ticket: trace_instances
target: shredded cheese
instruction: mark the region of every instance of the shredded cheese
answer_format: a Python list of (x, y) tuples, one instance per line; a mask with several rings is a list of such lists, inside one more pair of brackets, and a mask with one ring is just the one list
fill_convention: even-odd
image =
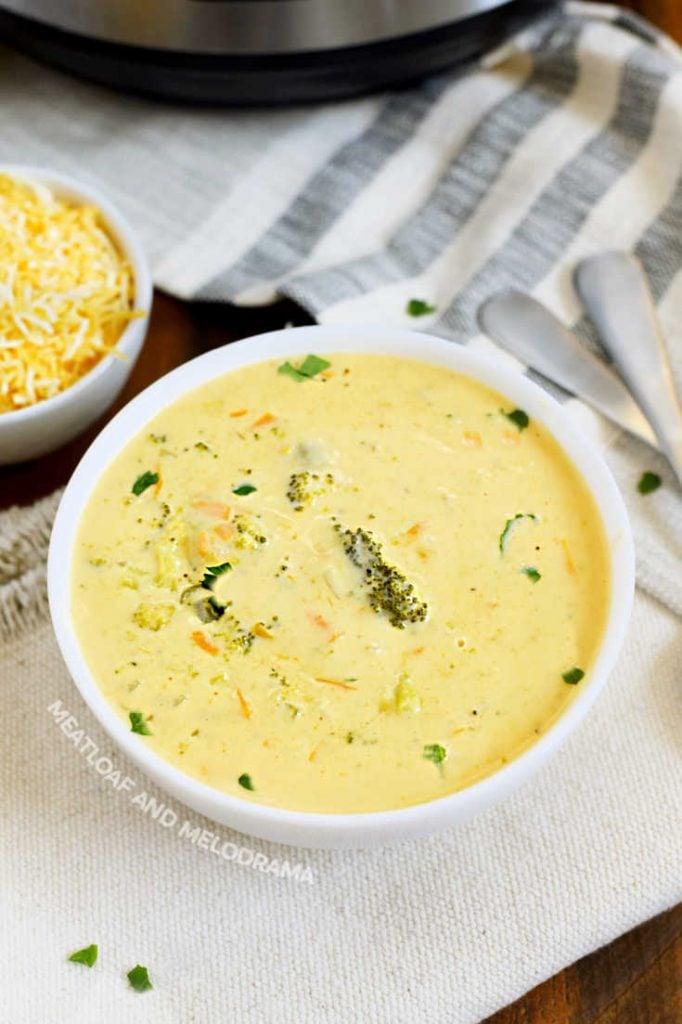
[(44, 185), (0, 174), (0, 413), (15, 410), (51, 397), (72, 385), (112, 350), (129, 320), (143, 314), (134, 311), (134, 281), (132, 269), (105, 230), (99, 210), (91, 205), (76, 206), (57, 199)]

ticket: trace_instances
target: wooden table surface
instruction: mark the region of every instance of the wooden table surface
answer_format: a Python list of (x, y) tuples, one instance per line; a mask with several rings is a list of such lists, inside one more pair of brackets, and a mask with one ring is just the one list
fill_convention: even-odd
[[(490, 1017), (484, 1024), (682, 1024), (682, 905), (646, 923), (556, 975), (507, 1008)], [(88, 444), (112, 413), (151, 381), (181, 362), (217, 345), (282, 325), (287, 322), (304, 323), (309, 321), (296, 308), (284, 303), (264, 310), (239, 310), (229, 306), (185, 304), (160, 294), (156, 296), (148, 340), (131, 378), (116, 406), (92, 430), (59, 452), (29, 464), (0, 468), (0, 508), (34, 501), (66, 481)], [(682, 0), (621, 0), (622, 6), (638, 11), (682, 43)]]

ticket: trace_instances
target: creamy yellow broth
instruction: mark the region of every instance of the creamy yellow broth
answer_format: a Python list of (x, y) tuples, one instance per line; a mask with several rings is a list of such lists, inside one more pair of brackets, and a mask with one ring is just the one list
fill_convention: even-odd
[(228, 793), (278, 807), (320, 812), (365, 812), (409, 806), (454, 792), (488, 775), (529, 747), (565, 709), (585, 681), (602, 635), (609, 602), (608, 552), (600, 517), (580, 475), (547, 432), (493, 390), (444, 368), (387, 356), (337, 354), (311, 379), (278, 372), (279, 360), (242, 368), (198, 388), (159, 414), (104, 471), (83, 514), (72, 567), (73, 617), (84, 655), (105, 696), (142, 742), (186, 774)]

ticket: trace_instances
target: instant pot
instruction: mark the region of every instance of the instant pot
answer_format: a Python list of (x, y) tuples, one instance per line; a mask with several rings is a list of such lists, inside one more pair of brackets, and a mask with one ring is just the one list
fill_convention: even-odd
[(0, 38), (38, 57), (86, 77), (129, 90), (183, 100), (253, 104), (313, 101), (352, 95), (414, 79), (475, 57), (554, 5), (557, 0), (0, 0)]

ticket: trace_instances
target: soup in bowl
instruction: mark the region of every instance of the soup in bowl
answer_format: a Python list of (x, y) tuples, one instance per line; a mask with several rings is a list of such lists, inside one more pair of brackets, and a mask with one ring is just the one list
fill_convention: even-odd
[(409, 332), (314, 327), (281, 331), (220, 349), (181, 367), (140, 395), (106, 427), (75, 472), (60, 506), (51, 545), (49, 577), (53, 621), (64, 656), (82, 693), (107, 730), (156, 781), (184, 802), (223, 823), (264, 838), (315, 846), (369, 845), (461, 822), (514, 788), (555, 749), (587, 709), (612, 666), (626, 627), (633, 590), (632, 543), (623, 503), (607, 469), (558, 404), (531, 382), (445, 341)]

